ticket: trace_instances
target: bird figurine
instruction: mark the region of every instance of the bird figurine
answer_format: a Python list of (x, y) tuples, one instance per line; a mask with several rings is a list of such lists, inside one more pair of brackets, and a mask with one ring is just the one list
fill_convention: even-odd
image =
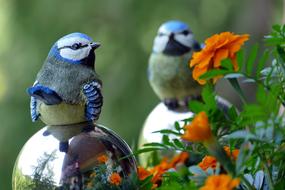
[(82, 33), (71, 33), (59, 39), (52, 47), (41, 69), (38, 73), (33, 86), (27, 89), (28, 94), (31, 96), (30, 106), (31, 116), (33, 122), (39, 118), (48, 126), (48, 130), (43, 134), (46, 135), (52, 134), (60, 141), (59, 150), (66, 153), (68, 149), (68, 140), (75, 134), (87, 129), (88, 128), (81, 129), (80, 126), (87, 126), (79, 124), (88, 122), (92, 128), (94, 122), (99, 118), (103, 101), (101, 90), (102, 83), (95, 71), (95, 51), (100, 45), (99, 43), (93, 42), (92, 38)]
[(186, 23), (176, 20), (163, 23), (159, 28), (158, 32), (154, 40), (152, 52), (149, 59), (148, 70), (148, 79), (152, 88), (156, 94), (169, 110), (177, 110), (181, 109), (187, 110), (188, 102), (192, 99), (196, 99), (200, 97), (202, 87), (192, 78), (192, 72), (188, 64), (193, 51), (201, 51), (201, 46), (194, 38), (192, 32)]

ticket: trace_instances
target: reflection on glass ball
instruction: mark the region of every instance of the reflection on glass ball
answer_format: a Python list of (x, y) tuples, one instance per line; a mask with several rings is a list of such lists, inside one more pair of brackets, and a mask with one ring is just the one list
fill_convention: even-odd
[[(155, 142), (161, 143), (163, 134), (157, 133), (153, 133), (153, 132), (165, 129), (171, 129), (173, 130), (175, 126), (175, 122), (178, 122), (182, 126), (185, 124), (182, 120), (190, 118), (194, 114), (189, 111), (181, 112), (173, 111), (168, 109), (163, 103), (159, 103), (151, 112), (146, 119), (140, 134), (138, 145), (139, 149), (143, 147), (143, 144)], [(171, 158), (176, 152), (171, 151), (160, 151), (159, 154), (155, 155), (149, 153), (139, 154), (139, 160), (141, 165), (146, 166), (153, 162), (152, 158), (157, 156), (162, 157), (167, 157)], [(216, 98), (218, 107), (226, 113), (231, 104), (226, 100), (218, 96)], [(178, 138), (174, 135), (168, 135), (169, 139)]]
[(97, 126), (89, 132), (83, 132), (73, 137), (69, 142), (69, 148), (67, 153), (60, 152), (58, 149), (58, 140), (52, 136), (43, 136), (44, 131), (46, 131), (46, 127), (38, 132), (29, 139), (22, 149), (15, 164), (13, 174), (13, 190), (23, 190), (27, 189), (44, 190), (79, 190), (84, 189), (88, 190), (99, 189), (110, 189), (115, 186), (119, 188), (136, 189), (133, 178), (136, 178), (136, 159), (132, 156), (124, 157), (132, 154), (131, 150), (127, 144), (118, 136), (112, 131), (102, 126)]
[[(163, 129), (174, 129), (174, 125), (176, 121), (180, 123), (182, 127), (184, 122), (180, 121), (186, 119), (193, 115), (193, 113), (189, 111), (185, 112), (176, 112), (168, 109), (164, 104), (165, 103), (159, 103), (152, 111), (148, 116), (146, 120), (141, 131), (139, 140), (138, 145), (139, 148), (142, 148), (143, 144), (148, 143), (154, 142), (158, 142), (158, 143), (162, 142), (162, 134), (158, 133), (152, 133)], [(139, 157), (140, 164), (144, 166), (149, 165), (146, 163), (152, 162), (152, 160), (150, 160), (152, 156), (148, 153), (143, 153), (145, 154), (140, 154)], [(168, 151), (166, 152), (161, 152), (160, 155), (168, 157), (172, 157), (175, 152)], [(173, 135), (169, 135), (170, 139), (176, 137)]]

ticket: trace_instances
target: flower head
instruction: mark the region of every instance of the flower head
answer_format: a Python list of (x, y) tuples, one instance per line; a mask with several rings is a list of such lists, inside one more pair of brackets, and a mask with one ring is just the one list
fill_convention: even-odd
[(231, 151), (230, 148), (231, 147), (225, 146), (224, 145), (224, 149), (226, 153), (229, 157), (233, 158), (233, 160), (236, 160), (238, 156), (239, 152), (239, 150), (237, 149), (235, 149)]
[(151, 172), (144, 168), (140, 166), (137, 168), (138, 172), (138, 176), (140, 180), (143, 180), (149, 176), (152, 175)]
[(182, 139), (190, 141), (199, 142), (210, 140), (212, 137), (212, 135), (209, 122), (208, 123), (208, 118), (205, 112), (199, 112), (194, 118), (190, 124), (185, 126), (185, 132), (181, 137)]
[(202, 190), (231, 190), (238, 186), (240, 182), (240, 180), (238, 179), (233, 179), (228, 175), (224, 174), (220, 174), (222, 175), (214, 175), (210, 176), (207, 178), (204, 186), (199, 189)]
[(217, 165), (217, 161), (215, 157), (211, 156), (205, 156), (202, 160), (198, 165), (201, 169), (205, 170), (205, 171), (209, 168), (215, 169)]
[(120, 184), (122, 180), (119, 174), (115, 172), (113, 173), (109, 176), (108, 181), (112, 184), (117, 186), (120, 185)]
[(97, 161), (100, 163), (106, 163), (108, 160), (108, 156), (104, 154), (102, 155), (98, 157), (97, 156)]
[[(248, 40), (249, 36), (248, 34), (240, 35), (236, 35), (230, 32), (225, 32), (213, 35), (205, 41), (205, 48), (198, 52), (194, 53), (190, 62), (190, 67), (194, 67), (193, 74), (193, 78), (201, 84), (205, 84), (207, 80), (199, 79), (199, 77), (208, 71), (212, 69), (221, 69), (221, 60), (228, 58), (232, 60), (234, 70), (237, 71), (238, 69), (238, 65), (236, 59), (236, 54), (240, 49), (244, 42)], [(213, 82), (215, 82), (221, 77), (218, 76), (214, 78)]]
[(181, 153), (177, 155), (170, 161), (169, 166), (171, 168), (175, 168), (176, 166), (177, 165), (181, 163), (183, 164), (184, 163), (188, 160), (189, 156), (190, 155), (186, 152), (181, 152)]

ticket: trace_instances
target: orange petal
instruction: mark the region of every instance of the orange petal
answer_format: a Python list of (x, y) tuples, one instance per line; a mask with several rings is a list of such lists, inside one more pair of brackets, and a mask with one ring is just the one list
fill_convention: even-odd
[(216, 53), (214, 59), (214, 68), (219, 68), (221, 65), (221, 61), (229, 56), (228, 55), (229, 51), (226, 49), (219, 49)]

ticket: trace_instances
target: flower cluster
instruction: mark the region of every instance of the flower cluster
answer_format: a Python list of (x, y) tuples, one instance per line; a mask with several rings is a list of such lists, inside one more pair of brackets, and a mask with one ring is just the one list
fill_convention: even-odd
[[(171, 162), (164, 158), (159, 164), (149, 169), (139, 168), (138, 172), (141, 180), (145, 180), (151, 177), (151, 188), (165, 189), (224, 190), (243, 189), (247, 190), (260, 189), (266, 190), (277, 189), (285, 189), (285, 167), (284, 156), (285, 126), (284, 120), (285, 90), (285, 50), (284, 46), (285, 38), (285, 26), (275, 25), (270, 35), (266, 36), (265, 42), (269, 45), (264, 53), (258, 51), (258, 46), (254, 46), (245, 57), (242, 45), (250, 38), (247, 34), (239, 35), (229, 32), (225, 32), (213, 35), (205, 41), (205, 47), (199, 52), (194, 53), (189, 65), (193, 70), (193, 77), (199, 84), (204, 85), (202, 93), (202, 101), (191, 100), (189, 108), (193, 113), (192, 117), (175, 123), (172, 130), (160, 130), (163, 136), (162, 143), (148, 143), (145, 150), (156, 151), (182, 151), (189, 155), (182, 158), (185, 168), (176, 166), (178, 162)], [(215, 82), (222, 77), (228, 80), (235, 91), (239, 96), (243, 105), (239, 109), (234, 105), (220, 106), (219, 98), (215, 91)], [(248, 102), (239, 82), (250, 82), (257, 84), (256, 103)], [(272, 59), (270, 67), (264, 66)], [(177, 168), (170, 172), (169, 168)]]

